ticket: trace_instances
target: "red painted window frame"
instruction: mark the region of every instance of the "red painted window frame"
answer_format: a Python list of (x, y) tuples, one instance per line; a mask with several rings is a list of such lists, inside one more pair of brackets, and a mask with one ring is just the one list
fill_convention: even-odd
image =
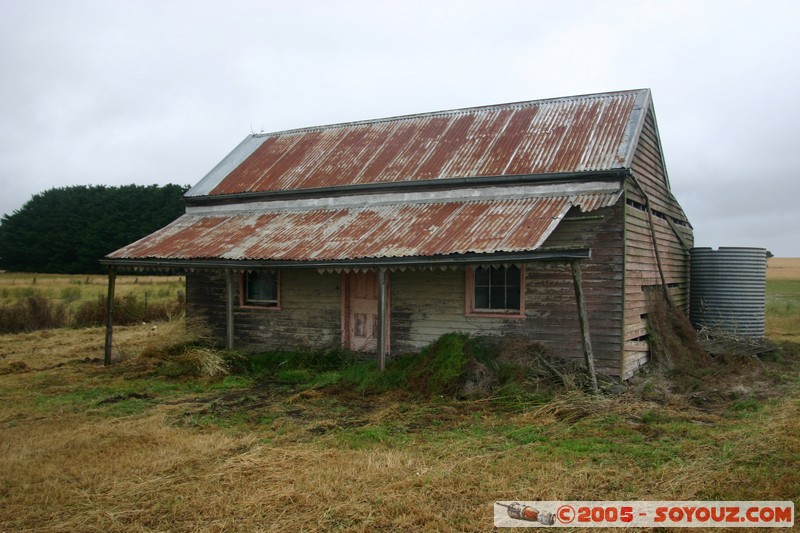
[(260, 305), (256, 303), (251, 303), (247, 301), (246, 288), (246, 277), (250, 272), (242, 272), (239, 278), (239, 307), (243, 309), (252, 309), (276, 311), (280, 311), (282, 308), (281, 304), (282, 300), (281, 296), (281, 271), (277, 268), (275, 271), (277, 278), (277, 301), (275, 306), (264, 305)]
[(471, 317), (511, 318), (517, 318), (522, 319), (526, 317), (525, 313), (526, 273), (524, 264), (519, 265), (520, 275), (520, 310), (505, 310), (475, 309), (474, 304), (474, 300), (475, 268), (486, 265), (470, 266), (466, 267), (466, 296), (465, 315)]

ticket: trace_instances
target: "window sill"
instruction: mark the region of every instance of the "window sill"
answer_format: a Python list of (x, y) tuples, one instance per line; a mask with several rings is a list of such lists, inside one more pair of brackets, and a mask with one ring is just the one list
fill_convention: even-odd
[(466, 313), (466, 317), (491, 318), (511, 318), (522, 319), (527, 318), (523, 311), (484, 310), (473, 310)]
[(252, 304), (240, 304), (239, 309), (256, 310), (279, 311), (282, 309), (280, 306), (267, 306)]

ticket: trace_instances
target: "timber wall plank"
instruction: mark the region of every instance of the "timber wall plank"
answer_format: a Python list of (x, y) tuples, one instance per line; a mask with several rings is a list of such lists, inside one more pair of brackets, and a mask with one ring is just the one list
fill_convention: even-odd
[[(668, 289), (675, 305), (684, 312), (688, 312), (689, 294), (689, 254), (666, 218), (669, 217), (689, 247), (693, 244), (692, 230), (680, 206), (671, 193), (665, 173), (653, 116), (651, 111), (647, 114), (641, 137), (632, 164), (633, 175), (645, 190), (654, 211), (653, 221), (661, 263)], [(646, 199), (636, 185), (629, 180), (626, 187), (625, 299), (626, 304), (624, 333), (625, 347), (622, 368), (623, 379), (629, 377), (640, 367), (649, 361), (649, 352), (643, 340), (647, 335), (648, 292), (662, 284), (646, 207)]]
[[(466, 269), (392, 272), (392, 353), (402, 353), (418, 350), (445, 333), (453, 331), (486, 335), (517, 334), (544, 343), (558, 356), (583, 361), (583, 348), (571, 271), (568, 262), (547, 262), (526, 263), (526, 306), (525, 319), (465, 316)], [(542, 249), (592, 248), (593, 258), (582, 263), (583, 278), (592, 343), (597, 371), (618, 376), (621, 368), (623, 309), (623, 209), (621, 200), (619, 205), (594, 212), (592, 217), (583, 216), (577, 208), (571, 211), (545, 243)]]
[[(340, 274), (321, 274), (315, 269), (293, 270), (283, 269), (281, 273), (281, 309), (240, 308), (238, 292), (235, 298), (234, 313), (234, 329), (237, 349), (250, 350), (301, 349), (318, 349), (341, 345), (341, 316)], [(199, 317), (211, 326), (216, 336), (224, 338), (226, 320), (225, 313), (225, 282), (223, 273), (196, 272), (187, 274), (187, 315)]]

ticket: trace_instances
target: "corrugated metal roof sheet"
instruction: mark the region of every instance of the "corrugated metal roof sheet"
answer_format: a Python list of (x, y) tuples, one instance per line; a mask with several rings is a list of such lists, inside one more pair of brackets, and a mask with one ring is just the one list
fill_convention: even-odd
[[(218, 195), (449, 178), (518, 175), (608, 170), (628, 167), (643, 115), (642, 108), (649, 103), (649, 89), (500, 105), (303, 129), (249, 137), (186, 196)], [(231, 171), (228, 161), (238, 163)]]
[(617, 191), (594, 194), (558, 195), (530, 198), (419, 203), (341, 208), (193, 214), (184, 215), (166, 227), (109, 255), (109, 259), (204, 259), (302, 261), (368, 258), (395, 258), (477, 253), (532, 251), (538, 249), (574, 204), (587, 211), (614, 204), (621, 193)]

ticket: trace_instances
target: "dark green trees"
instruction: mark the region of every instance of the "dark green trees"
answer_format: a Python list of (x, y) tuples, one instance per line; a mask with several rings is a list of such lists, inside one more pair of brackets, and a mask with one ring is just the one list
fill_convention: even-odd
[(170, 184), (163, 186), (148, 186), (130, 185), (118, 187), (94, 186), (76, 186), (54, 189), (35, 195), (20, 209), (0, 219), (0, 270), (54, 273), (99, 273), (105, 271), (97, 261), (108, 253), (149, 234), (176, 219), (184, 212), (182, 196), (188, 187)]

